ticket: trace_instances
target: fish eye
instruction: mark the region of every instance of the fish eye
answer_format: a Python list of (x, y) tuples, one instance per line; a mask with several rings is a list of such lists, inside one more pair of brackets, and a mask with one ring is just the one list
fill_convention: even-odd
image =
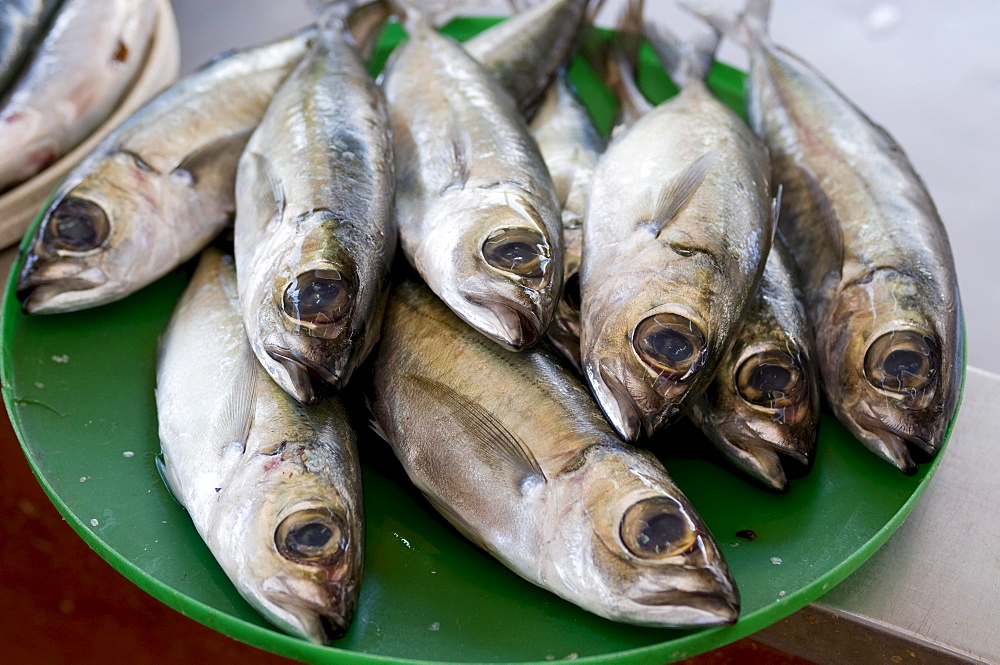
[(938, 345), (935, 338), (914, 330), (900, 330), (883, 334), (870, 345), (866, 353), (864, 368), (866, 376), (871, 384), (877, 388), (898, 393), (910, 393), (927, 388), (933, 381), (937, 372), (939, 360)]
[(340, 517), (327, 508), (316, 508), (298, 511), (283, 519), (275, 531), (275, 544), (280, 554), (285, 558), (294, 562), (308, 564), (332, 563), (344, 551), (346, 535)]
[(505, 228), (493, 232), (482, 245), (482, 254), (487, 263), (496, 269), (514, 274), (520, 277), (536, 279), (544, 276), (546, 266), (550, 258), (548, 244), (540, 233), (532, 229), (524, 228)]
[(742, 398), (751, 404), (774, 409), (784, 408), (799, 402), (806, 397), (808, 390), (806, 379), (797, 359), (793, 355), (777, 349), (771, 349), (756, 354), (746, 359), (740, 366), (736, 374), (736, 386)]
[(654, 497), (641, 500), (628, 508), (623, 517), (620, 529), (621, 540), (631, 553), (642, 558), (665, 558), (690, 551), (696, 544), (697, 536), (683, 512), (682, 507), (675, 501), (667, 497)]
[(75, 197), (67, 197), (60, 201), (50, 215), (46, 227), (46, 243), (51, 249), (81, 252), (92, 250), (101, 246), (108, 237), (110, 226), (107, 215), (101, 207), (92, 201)]
[(636, 327), (633, 334), (633, 347), (640, 359), (655, 370), (675, 374), (686, 375), (700, 369), (705, 343), (705, 339), (700, 329), (690, 320), (677, 314), (663, 313), (643, 319)]
[(296, 321), (308, 324), (319, 325), (334, 323), (345, 317), (351, 310), (354, 302), (355, 288), (353, 282), (339, 271), (332, 269), (319, 269), (301, 273), (290, 282), (284, 292), (282, 305), (286, 314)]
[(563, 292), (563, 298), (567, 305), (574, 311), (579, 312), (581, 304), (581, 297), (579, 273), (575, 272), (565, 281)]

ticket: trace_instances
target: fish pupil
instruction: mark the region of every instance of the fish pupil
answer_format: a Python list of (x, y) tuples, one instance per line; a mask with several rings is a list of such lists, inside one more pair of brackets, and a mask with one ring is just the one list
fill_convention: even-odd
[(290, 549), (298, 551), (322, 548), (329, 542), (333, 535), (332, 530), (327, 526), (323, 524), (314, 522), (306, 524), (289, 533), (289, 543)]
[(287, 314), (297, 320), (319, 324), (330, 323), (343, 317), (350, 308), (352, 301), (351, 283), (335, 270), (317, 270), (301, 274), (287, 286), (283, 300), (283, 306)]
[(919, 353), (912, 350), (902, 349), (898, 349), (891, 352), (886, 358), (883, 364), (884, 369), (886, 373), (900, 381), (907, 375), (916, 375), (922, 367), (922, 359)]
[(92, 249), (100, 245), (106, 237), (108, 228), (107, 217), (102, 208), (91, 201), (73, 197), (68, 197), (58, 204), (52, 215), (48, 226), (52, 244), (56, 247), (73, 251), (83, 251)]
[(651, 334), (648, 340), (651, 347), (662, 356), (674, 362), (678, 362), (690, 358), (694, 351), (692, 343), (679, 331), (669, 328), (663, 328)]
[(544, 276), (545, 257), (545, 242), (541, 235), (531, 229), (503, 229), (492, 234), (484, 243), (482, 249), (485, 260), (495, 268), (529, 278), (539, 278)]
[(640, 530), (637, 536), (638, 543), (643, 549), (656, 553), (669, 549), (671, 544), (682, 539), (687, 531), (687, 526), (685, 522), (680, 516), (670, 513), (661, 513), (645, 519), (645, 524)]
[(783, 391), (787, 387), (791, 380), (791, 373), (787, 368), (776, 365), (766, 364), (762, 364), (755, 369), (751, 377), (751, 384), (754, 390), (764, 393), (770, 393)]

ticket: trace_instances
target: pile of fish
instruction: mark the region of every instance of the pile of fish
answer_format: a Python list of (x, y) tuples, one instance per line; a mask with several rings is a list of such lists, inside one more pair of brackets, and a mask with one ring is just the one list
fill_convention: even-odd
[(88, 136), (110, 115), (131, 87), (145, 60), (155, 26), (156, 3), (151, 0), (13, 0), (0, 3), (0, 193), (24, 182), (60, 158)]
[[(166, 481), (243, 597), (282, 630), (322, 643), (345, 632), (357, 601), (364, 541), (359, 466), (354, 434), (335, 393), (350, 382), (364, 387), (376, 430), (390, 445), (412, 481), (458, 530), (523, 577), (605, 618), (651, 626), (719, 625), (738, 619), (739, 595), (713, 536), (655, 456), (634, 444), (688, 415), (732, 464), (772, 489), (787, 488), (785, 465), (813, 463), (822, 391), (837, 417), (871, 450), (908, 474), (939, 448), (954, 410), (962, 363), (959, 300), (948, 242), (932, 201), (899, 147), (806, 63), (771, 43), (766, 30), (769, 1), (752, 0), (739, 16), (703, 13), (710, 29), (686, 45), (661, 27), (643, 24), (641, 3), (630, 2), (616, 35), (589, 52), (621, 106), (610, 140), (597, 132), (563, 71), (588, 30), (589, 0), (544, 0), (461, 45), (435, 29), (449, 17), (396, 1), (327, 3), (315, 26), (279, 41), (222, 56), (161, 94), (115, 131), (69, 174), (26, 248), (17, 294), (32, 315), (72, 311), (121, 299), (194, 257), (234, 219), (233, 256), (207, 249), (160, 343), (156, 396)], [(714, 97), (704, 82), (722, 34), (736, 39), (750, 51), (748, 124)], [(639, 91), (634, 74), (643, 35), (681, 92), (654, 107)], [(375, 83), (365, 63), (390, 12), (408, 32)], [(394, 261), (397, 233), (402, 254), (416, 273)]]

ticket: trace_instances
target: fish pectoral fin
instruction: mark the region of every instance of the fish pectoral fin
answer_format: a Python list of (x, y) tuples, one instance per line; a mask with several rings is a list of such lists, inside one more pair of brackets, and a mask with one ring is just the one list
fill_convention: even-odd
[(218, 177), (220, 169), (226, 169), (233, 175), (227, 179), (235, 179), (235, 171), (240, 157), (252, 133), (252, 129), (248, 129), (241, 132), (217, 139), (202, 146), (187, 155), (173, 170), (174, 174), (186, 173), (192, 187), (201, 180), (206, 171), (211, 171), (214, 176)]
[(261, 370), (248, 340), (244, 340), (237, 362), (240, 366), (236, 380), (231, 383), (220, 416), (218, 434), (222, 445), (219, 451), (221, 457), (225, 448), (237, 443), (242, 447), (241, 454), (245, 451), (253, 422), (254, 406), (256, 402), (259, 382), (258, 375)]
[(471, 173), (472, 140), (468, 132), (459, 119), (453, 117), (453, 121), (449, 123), (447, 139), (448, 151), (446, 158), (450, 166), (449, 178), (441, 188), (442, 192), (455, 189), (463, 189), (468, 181)]
[(155, 467), (164, 485), (173, 499), (176, 502), (187, 510), (187, 508), (178, 496), (168, 479), (168, 474), (164, 457), (162, 452), (155, 456)]
[(800, 172), (812, 204), (812, 210), (818, 217), (819, 225), (828, 242), (822, 244), (826, 251), (833, 253), (832, 261), (825, 265), (836, 265), (838, 272), (842, 271), (844, 256), (844, 246), (841, 226), (832, 202), (823, 189), (818, 177), (808, 169), (800, 168)]
[(653, 207), (653, 214), (639, 223), (643, 226), (647, 226), (655, 231), (656, 238), (675, 219), (686, 206), (700, 186), (710, 169), (717, 159), (717, 154), (714, 150), (706, 153), (696, 160), (682, 172), (680, 176), (664, 184), (659, 193)]
[(285, 197), (283, 187), (280, 180), (273, 172), (266, 157), (255, 152), (250, 154), (250, 159), (254, 160), (254, 168), (258, 177), (258, 186), (253, 187), (253, 207), (260, 214), (260, 220), (262, 224), (281, 218), (285, 207)]
[(412, 379), (425, 390), (426, 394), (442, 405), (470, 436), (468, 441), (474, 454), (499, 475), (509, 479), (513, 487), (520, 489), (529, 478), (538, 478), (545, 482), (545, 476), (537, 460), (528, 447), (491, 413), (480, 405), (438, 381), (411, 375)]

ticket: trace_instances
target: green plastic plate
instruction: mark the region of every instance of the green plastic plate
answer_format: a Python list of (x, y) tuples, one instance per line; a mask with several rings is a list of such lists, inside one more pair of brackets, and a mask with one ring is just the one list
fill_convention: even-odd
[[(156, 471), (155, 458), (159, 451), (154, 397), (156, 344), (188, 275), (181, 269), (121, 302), (78, 313), (31, 317), (23, 315), (13, 292), (19, 261), (6, 288), (2, 325), (2, 396), (31, 466), (51, 500), (81, 537), (114, 567), (147, 592), (186, 615), (228, 635), (267, 650), (312, 663), (437, 662), (546, 662), (573, 656), (590, 663), (662, 663), (695, 655), (754, 633), (818, 598), (868, 559), (902, 522), (927, 484), (936, 462), (908, 478), (867, 452), (830, 414), (824, 414), (815, 467), (785, 495), (774, 495), (697, 456), (664, 459), (668, 469), (710, 526), (726, 555), (742, 596), (743, 612), (735, 626), (697, 630), (652, 629), (613, 623), (588, 613), (521, 579), (452, 530), (410, 485), (386, 445), (368, 431), (366, 413), (356, 413), (363, 459), (367, 526), (365, 574), (357, 614), (347, 636), (326, 648), (276, 632), (239, 596), (200, 539), (182, 507), (173, 500)], [(574, 66), (574, 80), (605, 130), (613, 112), (613, 100), (584, 65)], [(723, 99), (737, 108), (742, 100), (742, 74), (719, 65), (709, 80)], [(645, 89), (656, 100), (674, 91), (647, 52), (643, 62)], [(457, 20), (448, 29), (461, 39), (492, 24), (492, 20)], [(685, 428), (665, 433), (664, 438), (697, 437)], [(388, 31), (381, 54), (400, 37), (399, 31)], [(756, 532), (753, 542), (734, 536), (744, 528)]]

